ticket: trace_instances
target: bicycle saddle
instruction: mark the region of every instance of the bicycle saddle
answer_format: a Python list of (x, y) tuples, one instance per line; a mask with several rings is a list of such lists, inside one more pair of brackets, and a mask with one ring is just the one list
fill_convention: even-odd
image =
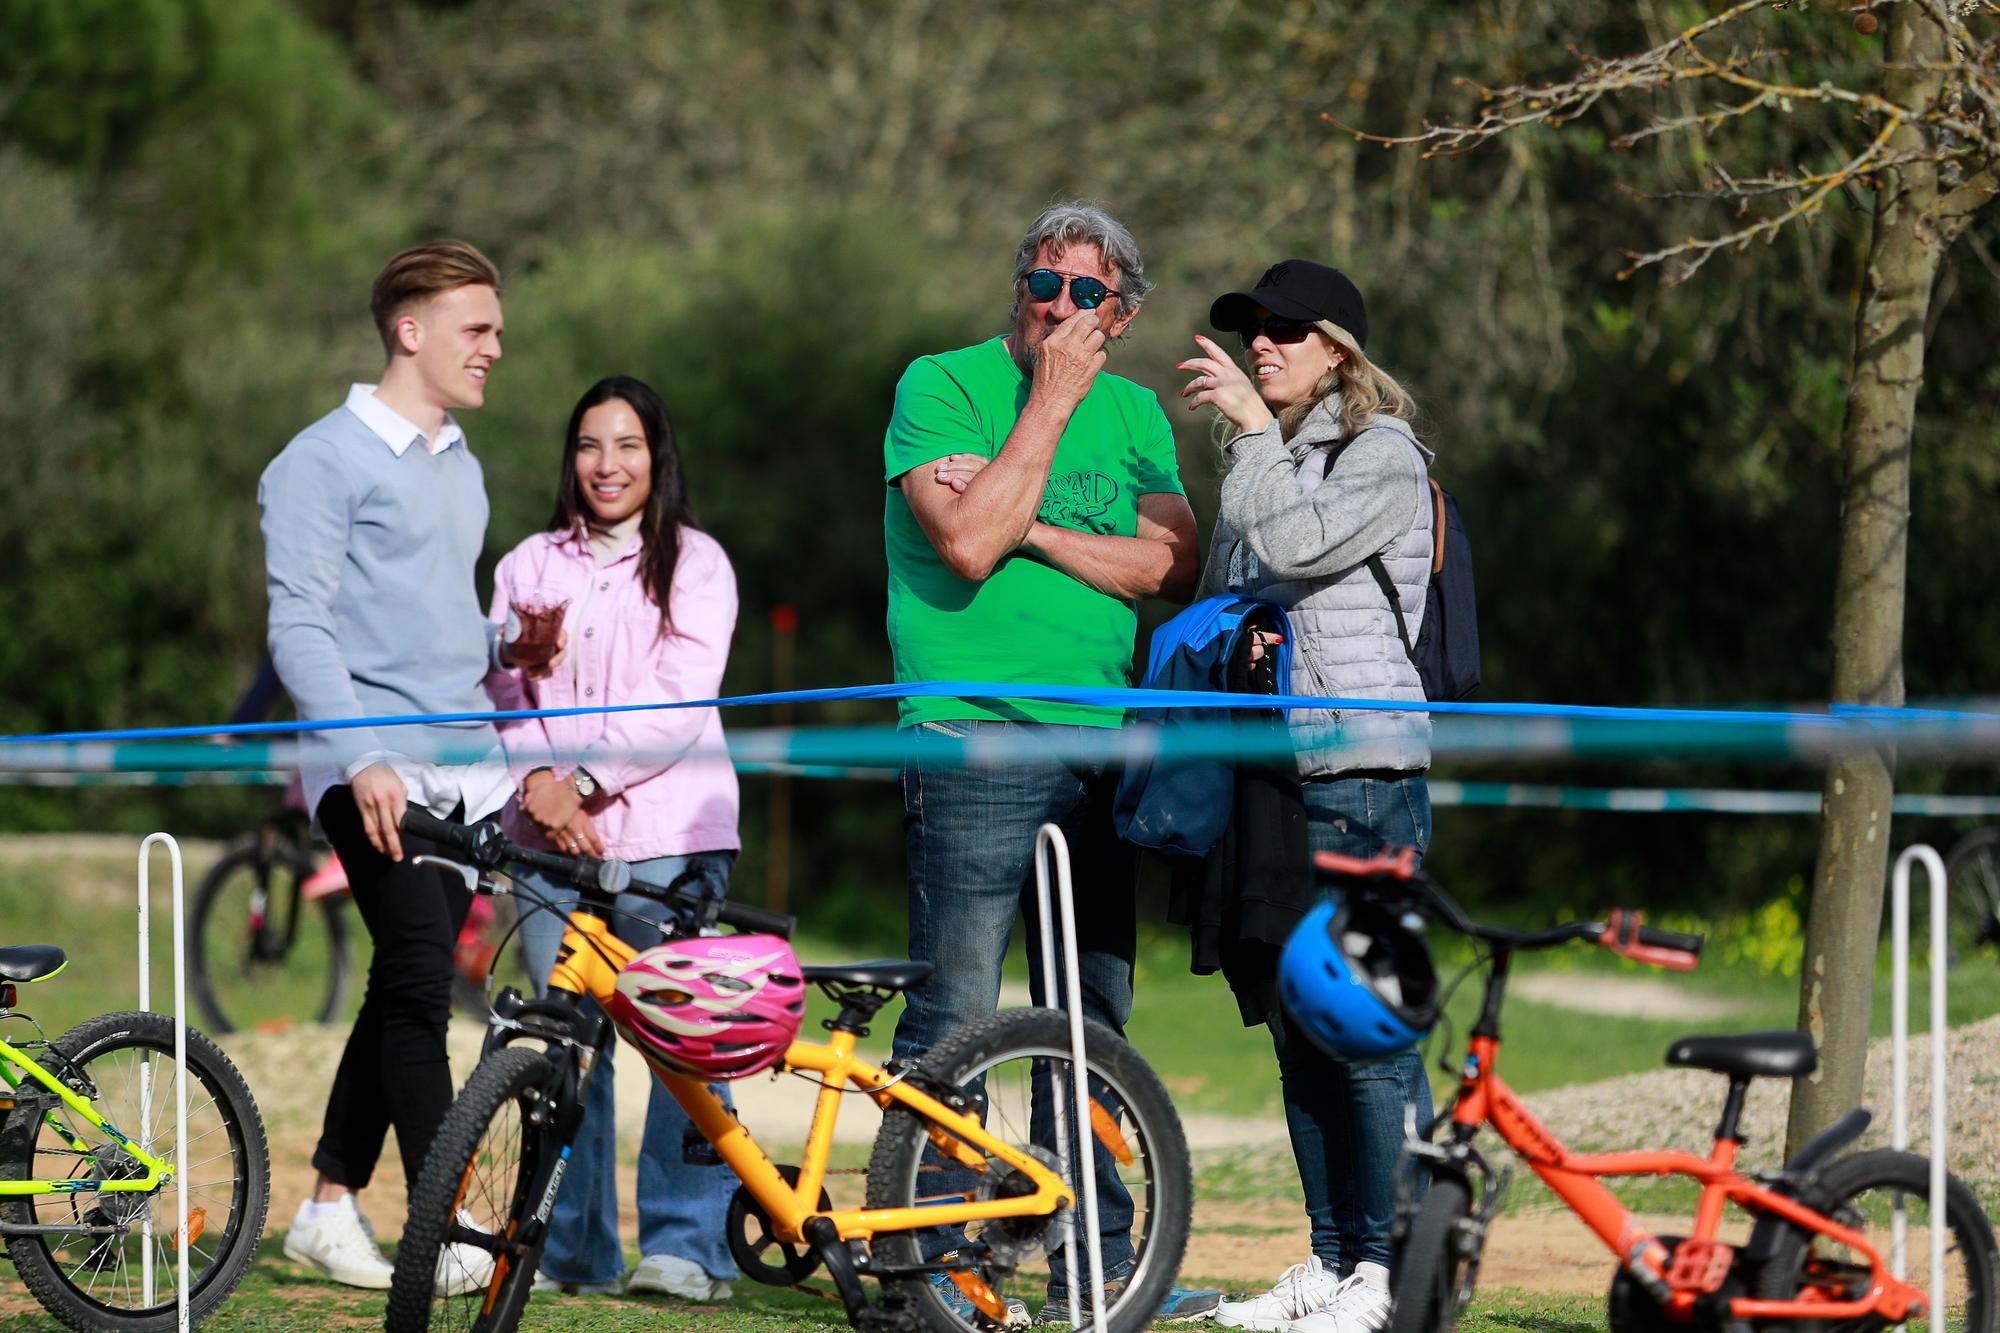
[(922, 984), (933, 973), (933, 965), (929, 962), (897, 960), (875, 960), (856, 963), (806, 966), (801, 969), (804, 980), (812, 984), (835, 983), (902, 991)]
[(65, 951), (59, 947), (44, 945), (19, 945), (0, 948), (0, 980), (19, 983), (31, 982), (53, 975), (66, 965), (67, 959)]
[(1791, 1029), (1756, 1033), (1683, 1037), (1670, 1045), (1666, 1054), (1666, 1064), (1704, 1069), (1739, 1077), (1796, 1077), (1811, 1073), (1817, 1066), (1817, 1054), (1810, 1037)]

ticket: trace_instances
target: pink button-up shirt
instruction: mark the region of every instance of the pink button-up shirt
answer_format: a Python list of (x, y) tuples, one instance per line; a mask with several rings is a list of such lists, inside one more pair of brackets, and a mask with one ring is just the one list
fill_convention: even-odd
[[(738, 610), (733, 569), (719, 543), (701, 531), (683, 528), (670, 601), (675, 632), (661, 639), (659, 610), (642, 587), (638, 537), (603, 566), (576, 535), (546, 532), (529, 537), (502, 559), (496, 571), (491, 619), (504, 624), (513, 589), (543, 587), (566, 597), (567, 660), (546, 679), (528, 682), (519, 671), (494, 672), (485, 683), (499, 709), (586, 707), (717, 697)], [(586, 805), (610, 855), (629, 861), (738, 848), (738, 782), (724, 745), (718, 709), (651, 710), (520, 721), (499, 728), (516, 785), (535, 767), (548, 766), (565, 775), (579, 763), (597, 780), (601, 791)], [(548, 847), (514, 799), (503, 816), (511, 838), (530, 846)]]

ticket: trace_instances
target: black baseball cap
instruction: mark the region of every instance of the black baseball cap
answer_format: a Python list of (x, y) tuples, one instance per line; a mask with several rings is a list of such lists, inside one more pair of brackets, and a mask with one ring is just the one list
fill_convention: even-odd
[(1356, 285), (1339, 270), (1309, 260), (1289, 259), (1269, 267), (1248, 292), (1229, 292), (1217, 298), (1211, 306), (1210, 323), (1218, 332), (1237, 332), (1250, 323), (1254, 308), (1260, 305), (1285, 318), (1309, 322), (1328, 321), (1348, 331), (1365, 348), (1368, 332), (1365, 302)]

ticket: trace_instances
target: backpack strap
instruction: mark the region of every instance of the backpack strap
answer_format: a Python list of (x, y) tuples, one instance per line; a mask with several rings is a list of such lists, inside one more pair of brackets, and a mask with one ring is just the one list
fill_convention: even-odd
[[(1415, 650), (1400, 603), (1400, 598), (1379, 554), (1368, 557), (1365, 563), (1389, 605), (1395, 620), (1399, 637), (1411, 662), (1416, 663)], [(1426, 478), (1433, 498), (1433, 556), (1430, 571), (1433, 576), (1443, 568), (1445, 523), (1443, 491), (1434, 478), (1430, 478), (1426, 468)]]
[(1426, 473), (1434, 504), (1434, 553), (1430, 571), (1433, 576), (1441, 572), (1444, 563), (1447, 526), (1444, 493), (1438, 482)]
[(1400, 599), (1380, 555), (1372, 555), (1364, 562), (1384, 595), (1394, 616), (1399, 637), (1411, 662), (1415, 662), (1414, 646), (1408, 633), (1406, 620), (1400, 605)]

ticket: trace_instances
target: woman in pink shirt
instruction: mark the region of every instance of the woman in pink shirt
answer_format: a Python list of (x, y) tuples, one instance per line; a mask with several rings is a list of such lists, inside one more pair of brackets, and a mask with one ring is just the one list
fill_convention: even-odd
[[(491, 618), (505, 623), (512, 603), (531, 591), (565, 601), (563, 652), (532, 676), (517, 669), (488, 677), (497, 708), (561, 709), (716, 697), (738, 611), (733, 570), (719, 543), (695, 526), (670, 419), (657, 393), (637, 379), (611, 376), (588, 389), (570, 416), (554, 514), (547, 530), (523, 541), (498, 565)], [(510, 836), (528, 845), (625, 859), (642, 881), (663, 885), (692, 870), (706, 892), (722, 895), (738, 848), (738, 787), (715, 708), (600, 713), (516, 722), (500, 729), (519, 794), (505, 812)], [(725, 1210), (738, 1181), (727, 1166), (685, 1162), (683, 1140), (692, 1136), (684, 1112), (656, 1081), (651, 1091), (637, 1177), (641, 1260), (624, 1289), (701, 1300), (727, 1299), (736, 1273), (725, 1242)], [(616, 1291), (624, 1266), (617, 1222), (613, 1085), (609, 1048), (587, 1094), (586, 1113), (552, 1217), (536, 1291)], [(525, 959), (538, 988), (544, 982), (562, 937), (563, 919), (554, 912), (526, 911), (520, 928)], [(520, 892), (566, 909), (575, 895), (552, 880), (529, 876), (519, 883)], [(616, 934), (639, 948), (659, 942), (662, 933), (626, 915), (612, 920)], [(651, 899), (627, 893), (617, 901), (621, 911), (658, 921), (663, 910)]]

